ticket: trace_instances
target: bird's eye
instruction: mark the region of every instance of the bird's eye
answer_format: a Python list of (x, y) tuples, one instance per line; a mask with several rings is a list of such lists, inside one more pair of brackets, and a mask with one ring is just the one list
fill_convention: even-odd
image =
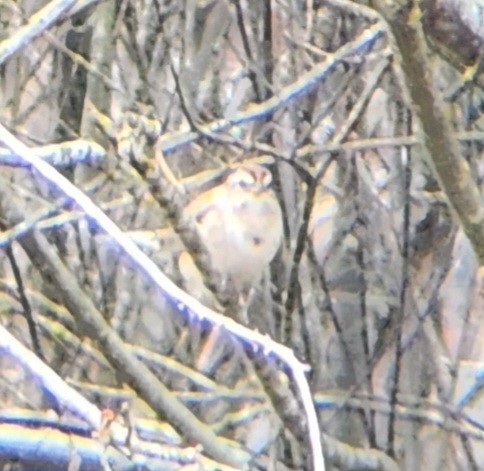
[(243, 188), (251, 187), (255, 184), (255, 180), (253, 175), (245, 171), (238, 171), (232, 175), (230, 179), (230, 183), (235, 186), (239, 186)]
[(238, 185), (244, 188), (250, 187), (254, 185), (254, 180), (244, 179), (242, 179), (238, 181)]

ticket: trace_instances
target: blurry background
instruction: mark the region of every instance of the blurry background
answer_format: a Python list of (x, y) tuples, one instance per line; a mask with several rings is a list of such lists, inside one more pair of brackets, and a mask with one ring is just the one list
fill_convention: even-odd
[[(177, 284), (202, 301), (237, 318), (243, 310), (247, 325), (294, 349), (297, 356), (312, 367), (310, 382), (323, 432), (327, 435), (327, 466), (331, 469), (481, 470), (484, 466), (482, 398), (483, 274), (473, 250), (429, 162), (427, 143), (418, 143), (422, 125), (414, 111), (418, 105), (402, 72), (400, 51), (380, 13), (389, 14), (383, 2), (206, 0), (164, 0), (81, 1), (38, 38), (26, 40), (19, 52), (0, 63), (0, 122), (30, 147), (38, 147), (84, 137), (105, 147), (107, 155), (93, 163), (73, 163), (62, 168), (62, 173), (90, 196)], [(257, 376), (253, 363), (233, 340), (183, 315), (148, 282), (109, 238), (86, 219), (76, 206), (28, 169), (1, 167), (1, 230), (6, 231), (22, 221), (33, 221), (109, 324), (179, 399), (217, 434), (234, 440), (254, 457), (249, 469), (307, 469), (307, 444), (300, 442), (294, 425), (272, 401), (276, 387)], [(252, 159), (269, 167), (284, 216), (284, 241), (263, 280), (248, 293), (227, 297), (217, 283), (193, 281), (180, 264), (180, 254), (203, 264), (203, 248), (196, 249), (180, 217), (184, 203), (219, 182), (237, 163)], [(110, 366), (97, 343), (87, 340), (72, 311), (67, 312), (57, 284), (32, 262), (32, 254), (13, 238), (0, 251), (1, 323), (81, 393), (102, 408), (112, 410), (128, 429), (133, 419), (157, 417), (125, 382), (121, 365)], [(408, 13), (414, 2), (404, 2), (398, 14), (418, 32), (424, 54), (425, 79), (432, 85), (434, 103), (445, 118), (458, 149), (455, 162), (466, 160), (473, 185), (482, 193), (484, 135), (482, 57), (484, 5), (476, 0), (466, 2), (423, 0), (418, 20)], [(2, 353), (0, 388), (2, 409), (52, 410), (63, 414), (16, 361)], [(0, 1), (0, 39), (6, 43), (47, 1)], [(187, 469), (196, 462), (183, 460), (174, 452), (161, 469)], [(28, 329), (22, 292), (31, 304), (33, 321)], [(35, 348), (31, 325), (40, 341)], [(304, 416), (294, 419), (304, 429)]]

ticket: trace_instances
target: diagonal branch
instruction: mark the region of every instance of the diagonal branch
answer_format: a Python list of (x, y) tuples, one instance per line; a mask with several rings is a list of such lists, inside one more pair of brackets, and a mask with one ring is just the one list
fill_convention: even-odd
[(484, 265), (484, 207), (476, 183), (471, 174), (470, 167), (461, 152), (449, 121), (445, 114), (445, 109), (442, 98), (436, 93), (431, 80), (429, 56), (420, 20), (421, 13), (417, 5), (407, 11), (392, 12), (384, 6), (382, 1), (377, 3), (381, 3), (380, 11), (388, 22), (395, 38), (401, 57), (401, 65), (405, 74), (405, 78), (412, 101), (412, 107), (420, 122), (420, 139), (424, 146), (424, 153), (428, 155), (428, 159), (441, 186), (444, 190), (451, 206), (471, 243), (480, 265)]
[[(208, 125), (199, 127), (206, 135), (222, 131), (236, 125), (267, 117), (297, 97), (311, 91), (315, 85), (325, 77), (338, 65), (349, 56), (356, 54), (372, 46), (384, 33), (381, 24), (375, 24), (368, 28), (352, 41), (347, 43), (333, 54), (329, 55), (319, 64), (286, 87), (267, 100), (257, 104), (250, 104), (246, 109), (234, 114), (230, 119), (221, 119), (214, 121)], [(189, 130), (170, 134), (160, 139), (161, 150), (167, 152), (200, 138), (200, 133)]]
[(38, 36), (52, 25), (76, 3), (76, 0), (52, 0), (52, 1), (33, 15), (32, 15), (27, 24), (19, 28), (16, 32), (0, 43), (0, 64), (4, 63), (6, 60), (25, 46), (33, 39)]
[[(231, 335), (239, 339), (246, 348), (256, 352), (263, 352), (265, 357), (278, 357), (287, 367), (300, 395), (307, 418), (314, 469), (325, 471), (319, 425), (306, 375), (308, 367), (297, 360), (292, 350), (204, 306), (179, 288), (161, 272), (154, 262), (141, 251), (137, 245), (80, 190), (47, 163), (35, 155), (0, 124), (0, 140), (43, 177), (69, 197), (85, 211), (86, 215), (115, 241), (141, 273), (147, 277), (177, 306), (179, 311), (191, 314), (216, 326), (221, 326)], [(180, 407), (181, 405), (147, 368), (135, 359), (124, 347), (120, 338), (109, 329), (102, 316), (92, 302), (84, 293), (71, 273), (65, 267), (42, 235), (36, 233), (27, 235), (22, 239), (25, 243), (24, 248), (34, 260), (37, 256), (36, 265), (48, 272), (50, 277), (57, 281), (69, 310), (78, 316), (82, 314), (87, 327), (87, 333), (93, 336), (107, 349), (106, 354), (115, 366), (129, 366), (129, 375), (135, 387), (149, 402), (158, 404), (156, 410), (168, 417), (191, 438), (201, 443), (208, 454), (223, 462), (237, 463), (249, 459), (241, 449), (236, 457), (234, 447), (229, 447), (216, 436), (209, 427), (199, 422), (191, 412)], [(75, 283), (66, 283), (71, 279)]]

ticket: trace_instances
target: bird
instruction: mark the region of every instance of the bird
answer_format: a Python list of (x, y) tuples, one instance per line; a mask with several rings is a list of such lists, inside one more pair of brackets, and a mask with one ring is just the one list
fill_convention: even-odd
[(246, 162), (233, 169), (224, 182), (196, 196), (185, 208), (184, 215), (196, 229), (199, 237), (209, 256), (212, 268), (221, 275), (224, 282), (231, 282), (237, 290), (249, 288), (262, 278), (263, 273), (275, 256), (282, 242), (283, 234), (283, 218), (281, 208), (275, 193), (271, 187), (272, 175), (268, 169), (259, 164)]

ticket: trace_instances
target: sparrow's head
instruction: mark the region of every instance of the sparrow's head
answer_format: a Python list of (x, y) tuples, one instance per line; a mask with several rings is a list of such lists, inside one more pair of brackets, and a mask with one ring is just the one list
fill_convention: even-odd
[(254, 193), (260, 193), (265, 191), (269, 188), (272, 181), (272, 173), (266, 168), (257, 164), (246, 164), (241, 166), (228, 176), (227, 183), (231, 187)]

